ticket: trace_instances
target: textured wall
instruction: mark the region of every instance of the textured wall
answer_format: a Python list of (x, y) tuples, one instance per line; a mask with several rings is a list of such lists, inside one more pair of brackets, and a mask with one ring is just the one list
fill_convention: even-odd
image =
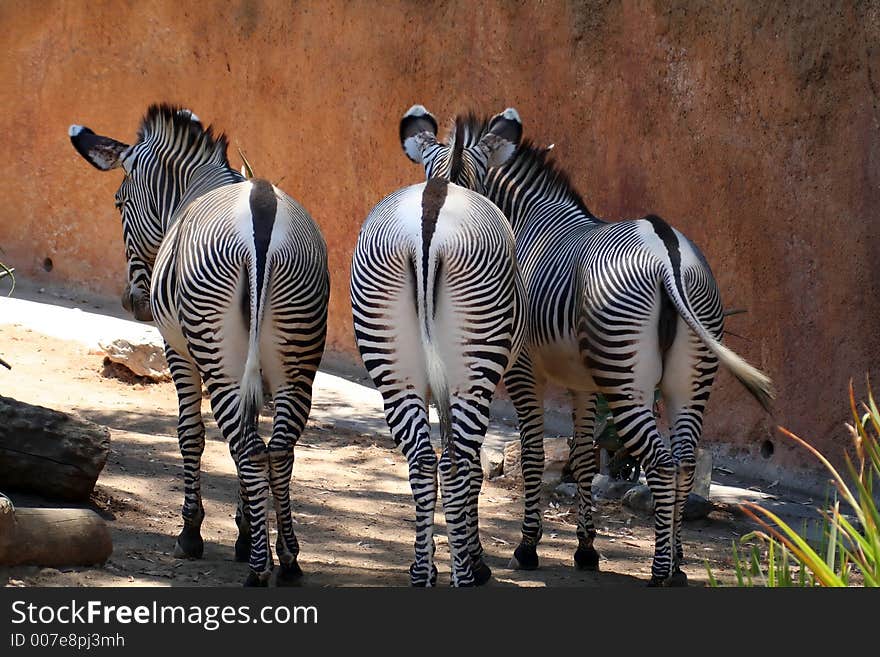
[[(726, 305), (750, 310), (729, 320), (729, 345), (773, 376), (781, 394), (775, 417), (767, 417), (726, 372), (719, 377), (707, 420), (707, 438), (754, 457), (767, 472), (805, 461), (772, 432), (776, 422), (794, 429), (833, 455), (841, 453), (846, 385), (852, 376), (861, 389), (865, 372), (878, 367), (878, 208), (880, 204), (880, 12), (876, 3), (678, 2), (377, 2), (135, 1), (45, 2), (6, 0), (0, 6), (3, 144), (0, 237), (5, 259), (28, 275), (75, 283), (115, 295), (124, 283), (121, 231), (112, 199), (119, 173), (98, 173), (79, 159), (67, 141), (67, 124), (77, 122), (126, 141), (132, 139), (146, 105), (161, 100), (183, 104), (231, 136), (233, 165), (240, 145), (256, 169), (298, 198), (317, 220), (329, 242), (332, 273), (329, 347), (355, 357), (348, 301), (348, 266), (357, 231), (368, 211), (383, 195), (421, 175), (404, 157), (397, 142), (398, 117), (415, 101), (427, 105), (442, 121), (469, 108), (488, 114), (516, 105), (528, 135), (540, 143), (556, 142), (556, 153), (593, 211), (609, 220), (659, 213), (698, 242), (714, 268)], [(773, 456), (762, 462), (759, 448), (768, 437), (776, 444)], [(48, 256), (55, 265), (50, 274), (41, 267)]]

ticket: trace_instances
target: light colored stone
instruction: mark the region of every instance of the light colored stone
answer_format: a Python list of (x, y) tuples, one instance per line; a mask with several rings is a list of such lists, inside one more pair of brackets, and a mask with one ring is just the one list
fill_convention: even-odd
[(625, 493), (622, 498), (622, 504), (628, 508), (642, 515), (648, 515), (653, 514), (654, 508), (652, 493), (647, 485), (640, 485), (632, 488)]
[[(654, 503), (652, 493), (647, 485), (640, 485), (629, 490), (622, 496), (622, 504), (628, 508), (642, 515), (652, 515), (654, 511)], [(690, 493), (686, 502), (683, 514), (684, 520), (695, 520), (704, 518), (711, 512), (713, 505), (705, 498), (694, 493)]]
[(556, 495), (562, 498), (574, 500), (573, 499), (577, 498), (578, 492), (577, 484), (573, 482), (567, 482), (565, 483), (560, 483), (555, 489)]
[(605, 474), (597, 474), (594, 478), (592, 484), (592, 494), (595, 499), (609, 499), (607, 500), (621, 499), (626, 492), (633, 488), (639, 486), (639, 482), (634, 482), (618, 480), (613, 479)]
[(170, 380), (170, 372), (165, 356), (163, 343), (145, 335), (143, 340), (138, 340), (126, 338), (104, 339), (99, 341), (99, 346), (111, 361), (123, 365), (137, 375), (147, 377), (156, 381), (165, 381)]
[(503, 474), (504, 462), (504, 455), (502, 451), (486, 449), (484, 445), (480, 452), (481, 466), (485, 479), (492, 479)]
[[(547, 484), (555, 484), (561, 481), (569, 456), (569, 449), (568, 440), (563, 437), (547, 437), (544, 441), (545, 460), (543, 477), (542, 481)], [(504, 476), (516, 479), (522, 479), (520, 454), (520, 441), (511, 441), (504, 446), (502, 472)]]
[(519, 441), (511, 441), (504, 446), (502, 464), (502, 472), (504, 476), (512, 480), (522, 480), (520, 460), (520, 445)]
[(713, 459), (712, 453), (708, 450), (697, 448), (696, 453), (696, 466), (693, 493), (705, 499), (710, 499), (710, 491)]

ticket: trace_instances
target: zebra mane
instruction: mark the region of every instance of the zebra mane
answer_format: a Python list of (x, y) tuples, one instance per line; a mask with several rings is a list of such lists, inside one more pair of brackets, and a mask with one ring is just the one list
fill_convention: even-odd
[(465, 148), (476, 145), (485, 134), (488, 129), (488, 120), (477, 117), (472, 111), (464, 115), (458, 115), (455, 119), (451, 127), (447, 143), (454, 144), (460, 139), (461, 146)]
[(550, 148), (537, 147), (531, 140), (526, 139), (522, 141), (514, 155), (501, 168), (502, 176), (518, 183), (526, 184), (531, 187), (542, 187), (546, 193), (557, 194), (570, 201), (591, 218), (596, 218), (586, 205), (583, 198), (574, 186), (568, 174), (554, 160), (549, 158)]
[(163, 103), (150, 105), (142, 121), (138, 133), (138, 141), (143, 141), (148, 138), (158, 137), (168, 142), (182, 140), (182, 150), (200, 150), (207, 159), (211, 159), (218, 164), (229, 166), (227, 154), (228, 141), (223, 132), (215, 135), (211, 126), (204, 128), (195, 115), (183, 107)]

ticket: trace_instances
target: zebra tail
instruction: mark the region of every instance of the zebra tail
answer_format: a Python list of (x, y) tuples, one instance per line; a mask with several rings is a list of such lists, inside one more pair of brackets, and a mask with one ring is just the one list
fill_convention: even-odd
[[(663, 281), (665, 289), (678, 313), (712, 353), (722, 362), (766, 411), (771, 412), (771, 403), (775, 396), (771, 379), (765, 374), (712, 336), (693, 311), (688, 300), (681, 277), (680, 267), (675, 266), (679, 246), (677, 238), (672, 230), (666, 225), (668, 232), (663, 235), (667, 250), (675, 252), (669, 254), (671, 266), (665, 267)], [(670, 250), (670, 244), (665, 242), (670, 239), (676, 241), (671, 245), (675, 248)], [(653, 217), (655, 222), (663, 222), (659, 218)]]
[[(436, 265), (429, 273), (427, 277), (422, 278), (426, 283), (421, 295), (422, 302), (418, 310), (423, 339), (423, 346), (427, 379), (439, 420), (441, 439), (441, 450), (445, 450), (451, 464), (451, 472), (454, 477), (457, 471), (453, 441), (449, 387), (443, 357), (433, 339), (435, 332), (434, 318), (437, 301), (432, 295), (430, 307), (428, 302), (430, 291), (437, 291), (436, 278), (441, 275), (441, 265), (438, 254)], [(426, 257), (423, 267), (430, 267)]]
[(457, 471), (452, 433), (451, 413), (447, 378), (442, 358), (433, 343), (429, 342), (425, 344), (426, 369), (427, 377), (439, 419), (441, 438), (441, 449), (446, 451), (451, 464), (451, 472), (454, 476)]
[(247, 278), (246, 284), (248, 291), (248, 302), (243, 305), (243, 310), (250, 315), (244, 319), (249, 327), (247, 356), (240, 386), (240, 435), (243, 439), (258, 431), (259, 412), (263, 404), (263, 391), (260, 361), (259, 339), (261, 310), (263, 300), (257, 295), (256, 274), (256, 267), (249, 263), (244, 272)]

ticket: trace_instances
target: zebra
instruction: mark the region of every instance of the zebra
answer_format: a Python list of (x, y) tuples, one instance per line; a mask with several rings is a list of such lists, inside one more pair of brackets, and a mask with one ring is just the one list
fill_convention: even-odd
[[(326, 246), (317, 224), (297, 202), (265, 179), (246, 179), (228, 166), (226, 137), (204, 126), (190, 110), (158, 103), (149, 107), (132, 146), (74, 124), (69, 131), (71, 142), (82, 157), (101, 171), (122, 168), (124, 177), (115, 197), (122, 221), (128, 276), (122, 303), (140, 321), (155, 320), (165, 342), (165, 350), (179, 401), (178, 440), (184, 463), (183, 527), (175, 547), (175, 557), (201, 558), (204, 544), (199, 530), (204, 517), (200, 483), (200, 463), (205, 443), (205, 429), (201, 414), (201, 381), (206, 385), (217, 424), (235, 462), (239, 480), (237, 559), (250, 563), (245, 586), (267, 586), (273, 563), (268, 534), (268, 506), (271, 492), (278, 524), (276, 547), (281, 564), (276, 584), (295, 584), (303, 573), (297, 562), (299, 545), (293, 529), (290, 504), (290, 483), (296, 443), (310, 414), (312, 384), (324, 350), (329, 285)], [(268, 444), (256, 433), (265, 386), (275, 403), (275, 419)]]
[[(654, 499), (655, 546), (649, 586), (688, 584), (682, 569), (681, 520), (686, 499), (693, 487), (697, 447), (706, 404), (720, 360), (767, 410), (774, 395), (770, 379), (722, 344), (723, 314), (719, 292), (708, 262), (695, 244), (655, 214), (638, 220), (607, 222), (591, 213), (563, 170), (547, 157), (549, 150), (524, 141), (502, 167), (492, 167), (479, 188), (509, 219), (516, 241), (516, 257), (526, 286), (528, 341), (504, 377), (505, 387), (516, 409), (521, 439), (521, 464), (524, 483), (524, 511), (521, 540), (510, 563), (513, 568), (534, 569), (538, 567), (537, 547), (542, 535), (540, 492), (544, 462), (543, 437), (544, 392), (550, 382), (569, 390), (574, 428), (569, 463), (578, 487), (577, 549), (573, 561), (578, 569), (599, 570), (599, 555), (594, 546), (591, 485), (597, 467), (594, 450), (594, 430), (597, 393), (604, 394), (625, 447), (639, 461)], [(672, 427), (669, 447), (662, 440), (653, 412), (654, 394), (659, 385)]]
[[(350, 293), (356, 341), (366, 369), (384, 399), (384, 412), (393, 440), (406, 457), (416, 516), (415, 558), (409, 570), (412, 586), (436, 586), (433, 529), (439, 471), (452, 562), (451, 581), (452, 586), (484, 585), (492, 575), (485, 562), (478, 527), (478, 498), (482, 483), (480, 449), (489, 421), (489, 408), (498, 382), (523, 343), (522, 317), (525, 307), (521, 282), (515, 265), (513, 233), (501, 212), (481, 195), (440, 177), (430, 177), (427, 181), (399, 189), (383, 199), (369, 212), (358, 237), (352, 260)], [(426, 130), (436, 133), (436, 119), (419, 105), (402, 118), (400, 129), (402, 149), (416, 163), (437, 156), (437, 146), (424, 138)], [(479, 145), (486, 163), (501, 164), (513, 151), (511, 135), (518, 131), (518, 120), (496, 115)], [(441, 436), (440, 459), (430, 442), (429, 394), (438, 410)], [(449, 162), (453, 169), (462, 165), (460, 150)]]

